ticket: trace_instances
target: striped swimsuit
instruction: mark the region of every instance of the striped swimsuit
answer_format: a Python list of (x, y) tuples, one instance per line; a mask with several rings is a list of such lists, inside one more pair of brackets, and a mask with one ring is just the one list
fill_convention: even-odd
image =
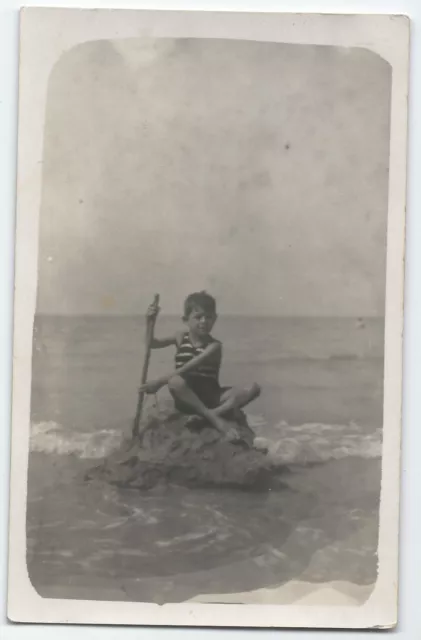
[[(186, 381), (189, 386), (208, 408), (214, 408), (220, 404), (220, 398), (222, 390), (219, 384), (219, 372), (221, 364), (221, 352), (218, 351), (192, 371), (180, 375)], [(175, 367), (178, 369), (200, 354), (212, 343), (217, 341), (209, 335), (202, 346), (194, 346), (191, 341), (187, 331), (183, 336), (176, 353), (175, 360)], [(174, 396), (175, 404), (177, 408), (184, 413), (194, 413), (194, 411)]]

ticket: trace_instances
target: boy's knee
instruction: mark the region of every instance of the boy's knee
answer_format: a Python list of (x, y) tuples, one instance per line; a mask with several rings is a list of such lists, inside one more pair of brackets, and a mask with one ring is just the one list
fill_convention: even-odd
[(181, 390), (185, 388), (186, 387), (186, 383), (184, 379), (180, 376), (178, 375), (174, 375), (168, 382), (168, 387), (171, 391), (176, 392)]

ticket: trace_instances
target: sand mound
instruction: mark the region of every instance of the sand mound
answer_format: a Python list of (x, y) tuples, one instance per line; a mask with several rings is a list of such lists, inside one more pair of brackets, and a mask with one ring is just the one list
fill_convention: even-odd
[(151, 414), (146, 418), (140, 438), (133, 442), (126, 442), (120, 451), (107, 457), (87, 474), (87, 479), (99, 479), (115, 485), (148, 489), (160, 484), (173, 484), (198, 487), (234, 487), (247, 489), (268, 490), (280, 469), (275, 469), (264, 451), (253, 447), (255, 436), (242, 413), (241, 419), (230, 425), (235, 427), (240, 437), (237, 441), (230, 441), (199, 419), (192, 421), (185, 416), (173, 410), (167, 410)]

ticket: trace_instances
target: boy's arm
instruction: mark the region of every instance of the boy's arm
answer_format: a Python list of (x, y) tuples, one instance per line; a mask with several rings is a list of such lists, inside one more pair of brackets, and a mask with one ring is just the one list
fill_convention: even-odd
[(160, 311), (157, 301), (154, 301), (148, 308), (146, 315), (146, 337), (147, 341), (149, 340), (150, 347), (153, 349), (158, 349), (177, 344), (177, 337), (175, 334), (167, 337), (160, 338), (156, 338), (154, 334), (156, 320), (158, 315)]
[(200, 354), (196, 356), (189, 361), (184, 365), (177, 369), (167, 376), (165, 376), (165, 382), (168, 382), (169, 379), (175, 375), (178, 375), (192, 371), (205, 361), (212, 355), (216, 353), (221, 351), (221, 344), (218, 342), (213, 342)]
[(181, 342), (184, 333), (179, 331), (174, 334), (170, 336), (161, 338), (157, 338), (154, 336), (151, 343), (151, 349), (157, 349), (164, 348), (170, 346), (178, 346)]
[(163, 348), (177, 344), (177, 338), (176, 334), (171, 336), (161, 338), (157, 338), (154, 336), (151, 342), (151, 348), (154, 349), (158, 349)]
[(200, 354), (191, 359), (191, 360), (181, 367), (164, 376), (160, 377), (159, 379), (146, 384), (139, 390), (148, 391), (149, 385), (154, 391), (165, 385), (175, 375), (179, 375), (193, 371), (201, 364), (207, 360), (212, 355), (221, 351), (221, 344), (217, 342), (213, 342)]

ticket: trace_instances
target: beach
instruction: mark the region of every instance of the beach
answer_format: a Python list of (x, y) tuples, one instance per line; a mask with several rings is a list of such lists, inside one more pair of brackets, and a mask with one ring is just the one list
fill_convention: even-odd
[[(263, 387), (262, 397), (248, 409), (248, 419), (258, 438), (268, 446), (270, 456), (284, 467), (280, 490), (266, 493), (186, 489), (181, 487), (160, 487), (146, 493), (84, 481), (84, 473), (104, 455), (118, 448), (133, 416), (142, 355), (143, 319), (134, 318), (67, 318), (36, 317), (34, 340), (31, 450), (29, 462), (27, 527), (29, 576), (39, 594), (50, 597), (140, 601), (161, 603), (186, 601), (217, 602), (317, 603), (322, 594), (338, 604), (361, 605), (369, 596), (376, 580), (378, 520), (380, 485), (383, 365), (383, 319), (342, 319), (236, 318), (222, 319), (215, 334), (224, 342), (223, 382), (246, 383), (255, 380)], [(171, 352), (152, 353), (151, 378), (171, 367)], [(176, 318), (160, 318), (157, 330), (162, 334), (177, 325)]]

